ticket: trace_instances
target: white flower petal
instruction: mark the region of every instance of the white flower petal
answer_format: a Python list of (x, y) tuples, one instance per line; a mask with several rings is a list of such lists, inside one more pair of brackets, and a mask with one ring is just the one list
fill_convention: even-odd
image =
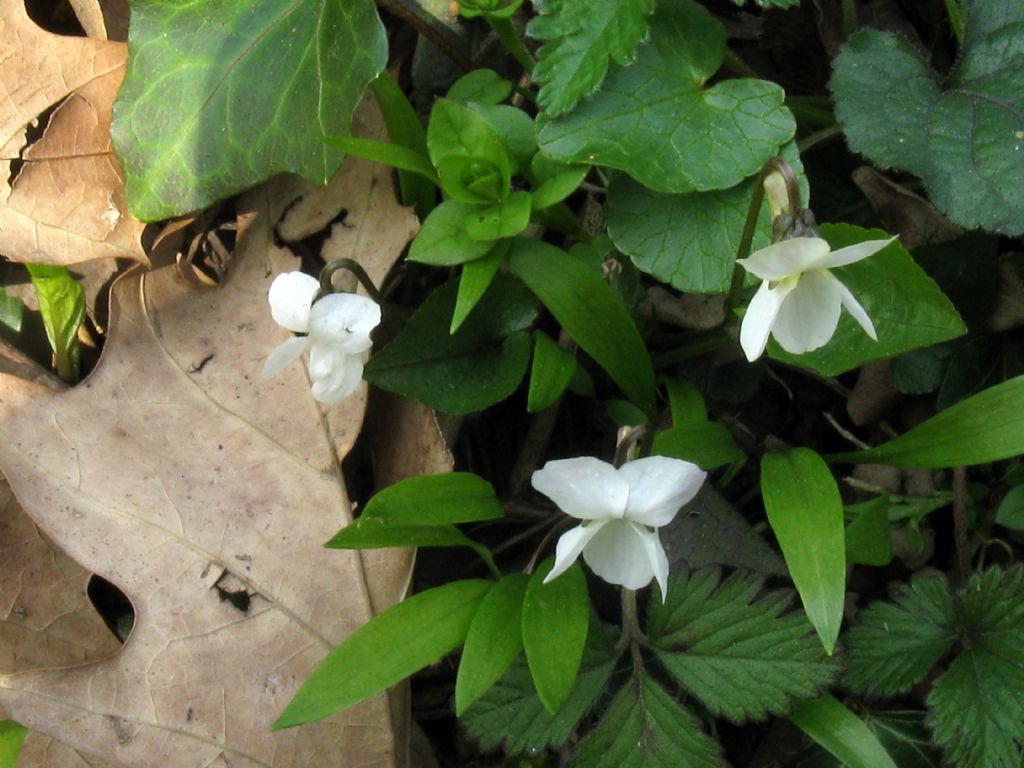
[(260, 377), (265, 380), (275, 376), (300, 356), (309, 346), (309, 337), (293, 337), (274, 348), (267, 359)]
[(830, 253), (829, 244), (821, 238), (801, 237), (781, 241), (755, 252), (747, 258), (738, 261), (745, 269), (763, 280), (778, 281), (800, 273), (814, 266)]
[(796, 288), (789, 293), (778, 312), (772, 331), (773, 336), (786, 351), (795, 354), (800, 354), (820, 348), (830, 340), (837, 326), (841, 310), (841, 293), (838, 280), (825, 270), (815, 270), (804, 274)]
[(331, 343), (338, 349), (350, 354), (363, 352), (371, 347), (370, 333), (381, 321), (381, 311), (379, 305), (369, 298), (349, 293), (333, 293), (322, 298), (313, 305), (310, 317), (309, 332), (318, 342)]
[(345, 361), (340, 365), (334, 367), (327, 376), (313, 379), (311, 390), (314, 398), (320, 402), (327, 404), (333, 404), (341, 401), (357, 391), (362, 381), (363, 366), (361, 357), (357, 355), (347, 355)]
[(296, 271), (280, 274), (274, 279), (269, 290), (268, 299), (273, 319), (280, 325), (294, 332), (303, 333), (309, 331), (310, 311), (315, 297), (319, 289), (319, 282), (310, 275)]
[(597, 533), (607, 524), (603, 521), (596, 521), (582, 524), (566, 532), (560, 537), (556, 547), (555, 561), (552, 569), (545, 578), (543, 583), (548, 583), (562, 574), (576, 561), (580, 554)]
[(622, 518), (629, 495), (629, 483), (612, 465), (592, 457), (581, 457), (569, 459), (550, 461), (541, 469), (533, 473), (531, 483), (536, 490), (552, 499), (563, 512), (580, 519)]
[(740, 343), (748, 360), (752, 362), (763, 354), (770, 334), (782, 305), (787, 296), (798, 284), (797, 278), (789, 278), (772, 289), (768, 281), (763, 282), (749, 304), (741, 324)]
[(641, 530), (637, 531), (654, 573), (654, 577), (660, 588), (663, 604), (667, 595), (667, 581), (669, 573), (669, 564), (667, 556), (656, 531), (649, 532)]
[(836, 279), (840, 290), (841, 299), (841, 303), (860, 325), (872, 340), (877, 341), (877, 335), (872, 321), (865, 309), (842, 282)]
[(351, 356), (330, 343), (317, 342), (311, 335), (309, 366), (309, 373), (312, 380), (324, 379), (339, 375), (346, 365)]
[(635, 590), (646, 586), (656, 576), (656, 570), (649, 554), (649, 546), (645, 539), (657, 535), (624, 520), (613, 520), (604, 525), (583, 550), (583, 558), (593, 572), (609, 583), (616, 584)]
[(704, 482), (706, 473), (693, 463), (668, 457), (652, 456), (625, 463), (617, 472), (628, 480), (630, 490), (625, 513), (625, 519), (655, 528), (668, 524), (683, 505), (692, 500)]
[(898, 237), (894, 237), (888, 239), (864, 241), (832, 252), (817, 267), (830, 269), (851, 264), (869, 257), (885, 248)]

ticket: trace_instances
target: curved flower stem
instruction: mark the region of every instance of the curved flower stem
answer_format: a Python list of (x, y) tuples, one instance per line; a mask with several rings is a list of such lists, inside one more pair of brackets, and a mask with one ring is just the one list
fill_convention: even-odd
[(354, 276), (355, 280), (351, 283), (351, 287), (347, 286), (343, 289), (347, 292), (355, 292), (355, 281), (363, 285), (370, 297), (379, 304), (383, 301), (381, 295), (376, 286), (361, 265), (355, 260), (348, 258), (340, 258), (331, 261), (324, 266), (320, 274), (320, 295), (327, 295), (336, 291), (332, 281), (335, 274), (341, 270), (346, 270)]
[(855, 0), (842, 0), (842, 9), (843, 27), (846, 38), (850, 37), (857, 29), (857, 14)]
[(630, 649), (635, 674), (641, 674), (643, 667), (641, 649), (647, 642), (646, 637), (640, 628), (638, 619), (636, 593), (633, 589), (621, 588), (622, 626), (623, 632), (613, 652), (616, 658), (628, 648)]
[(842, 134), (842, 127), (835, 123), (834, 125), (826, 127), (808, 135), (797, 142), (798, 151), (802, 154), (806, 152), (820, 144), (830, 140)]
[(527, 73), (532, 74), (535, 64), (534, 60), (522, 41), (510, 19), (497, 17), (486, 13), (485, 18), (505, 47), (523, 68)]

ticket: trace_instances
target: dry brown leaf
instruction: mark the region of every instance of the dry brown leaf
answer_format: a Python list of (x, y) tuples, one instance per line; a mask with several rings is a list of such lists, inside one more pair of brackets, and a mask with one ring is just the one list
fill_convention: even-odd
[(87, 36), (95, 38), (125, 42), (127, 39), (130, 14), (130, 9), (127, 0), (70, 0), (70, 4)]
[[(25, 13), (23, 0), (0, 0), (0, 94), (0, 229), (3, 233), (2, 254), (16, 261), (65, 265), (97, 258), (128, 258), (146, 262), (140, 239), (144, 225), (128, 215), (120, 169), (113, 155), (109, 129), (112, 106), (124, 72), (126, 45), (99, 39), (55, 35), (39, 28)], [(29, 146), (27, 131), (35, 120), (56, 105), (41, 138)]]
[[(268, 727), (326, 652), (371, 616), (370, 592), (398, 598), (408, 577), (408, 563), (364, 565), (359, 553), (322, 549), (322, 544), (350, 519), (335, 446), (350, 444), (362, 411), (357, 398), (325, 411), (310, 397), (308, 377), (299, 363), (266, 384), (258, 376), (267, 352), (288, 335), (270, 320), (265, 298), (273, 274), (298, 264), (288, 252), (273, 246), (272, 228), (292, 198), (287, 177), (249, 195), (240, 227), (238, 255), (222, 287), (194, 293), (172, 268), (122, 278), (113, 291), (110, 336), (99, 366), (83, 384), (59, 396), (11, 377), (0, 377), (0, 462), (29, 513), (72, 557), (120, 587), (137, 610), (134, 631), (117, 657), (89, 666), (0, 677), (0, 701), (14, 718), (87, 755), (97, 755), (116, 766), (284, 768), (341, 764), (367, 766), (395, 765), (400, 745), (383, 695), (324, 722), (274, 734)], [(250, 603), (246, 612), (221, 597), (225, 589), (246, 591)], [(395, 258), (405, 241), (376, 256), (382, 263)], [(393, 220), (412, 214), (396, 207), (378, 213)]]

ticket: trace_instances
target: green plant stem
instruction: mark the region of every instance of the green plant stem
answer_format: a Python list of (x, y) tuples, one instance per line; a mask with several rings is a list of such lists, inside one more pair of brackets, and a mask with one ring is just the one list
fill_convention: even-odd
[(970, 572), (970, 561), (971, 557), (967, 516), (966, 511), (967, 496), (966, 483), (966, 468), (961, 466), (953, 468), (953, 508), (954, 530), (955, 560), (955, 571), (954, 576), (956, 585), (961, 586), (966, 583)]
[(802, 154), (820, 144), (830, 140), (837, 136), (841, 135), (843, 129), (837, 123), (810, 134), (797, 142), (798, 151)]
[(836, 124), (836, 118), (827, 98), (815, 96), (794, 96), (790, 95), (785, 98), (785, 106), (791, 111), (798, 122), (806, 126), (815, 126), (823, 128)]
[(532, 73), (535, 62), (523, 43), (510, 19), (495, 17), (488, 14), (485, 18), (507, 49), (527, 73)]
[(723, 64), (733, 72), (741, 77), (746, 78), (760, 79), (758, 73), (737, 55), (732, 50), (726, 49)]
[(945, 4), (951, 27), (954, 34), (957, 40), (958, 44), (963, 44), (965, 29), (964, 15), (959, 0), (945, 0)]
[(843, 26), (845, 37), (849, 38), (857, 29), (857, 23), (856, 0), (842, 0), (842, 12)]
[[(361, 283), (371, 298), (378, 303), (382, 303), (383, 299), (375, 284), (360, 264), (354, 260), (346, 257), (333, 260), (325, 265), (320, 273), (321, 295), (328, 295), (336, 290), (333, 284), (333, 277), (338, 271), (345, 270), (351, 273), (355, 280)], [(347, 292), (354, 292), (356, 286), (350, 281), (350, 285), (345, 285), (343, 290)]]
[(654, 364), (657, 369), (707, 354), (716, 350), (730, 341), (730, 337), (719, 329), (712, 332), (708, 335), (697, 338), (681, 346), (660, 354), (654, 358)]
[(739, 302), (743, 288), (744, 279), (746, 272), (739, 263), (739, 259), (745, 259), (750, 253), (765, 192), (763, 184), (767, 170), (767, 166), (758, 176), (755, 182), (754, 188), (739, 246), (732, 276), (730, 290), (726, 301), (725, 316), (727, 320), (732, 310)]
[(624, 651), (627, 647), (632, 646), (638, 651), (640, 646), (646, 643), (646, 638), (639, 625), (636, 591), (622, 587), (621, 592), (622, 634), (615, 648), (616, 656)]

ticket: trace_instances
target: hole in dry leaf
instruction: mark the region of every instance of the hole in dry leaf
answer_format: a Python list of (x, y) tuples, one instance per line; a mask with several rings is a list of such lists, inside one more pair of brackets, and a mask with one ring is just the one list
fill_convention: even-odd
[(87, 35), (68, 0), (26, 0), (25, 7), (30, 18), (40, 27), (50, 32), (61, 35), (82, 37)]
[(226, 274), (237, 242), (237, 213), (233, 205), (226, 203), (214, 208), (200, 216), (186, 228), (184, 249), (179, 255), (177, 267), (180, 275), (189, 282), (207, 286), (219, 284)]
[(353, 229), (355, 225), (350, 219), (348, 208), (343, 208), (321, 229), (305, 237), (289, 239), (282, 234), (283, 226), (291, 210), (302, 201), (301, 196), (285, 209), (273, 230), (275, 246), (289, 249), (297, 256), (301, 258), (303, 271), (315, 274), (321, 269), (326, 260), (323, 255), (324, 244), (332, 235), (336, 226), (346, 229)]
[(27, 151), (38, 141), (42, 138), (54, 114), (71, 96), (69, 96), (44, 110), (38, 117), (27, 125), (25, 131), (26, 142), (17, 158), (12, 159), (8, 179), (8, 185), (13, 187), (24, 166), (27, 162), (24, 158)]
[(88, 582), (87, 594), (92, 604), (110, 630), (123, 644), (131, 633), (135, 618), (134, 609), (129, 599), (118, 587), (99, 576), (93, 575)]

